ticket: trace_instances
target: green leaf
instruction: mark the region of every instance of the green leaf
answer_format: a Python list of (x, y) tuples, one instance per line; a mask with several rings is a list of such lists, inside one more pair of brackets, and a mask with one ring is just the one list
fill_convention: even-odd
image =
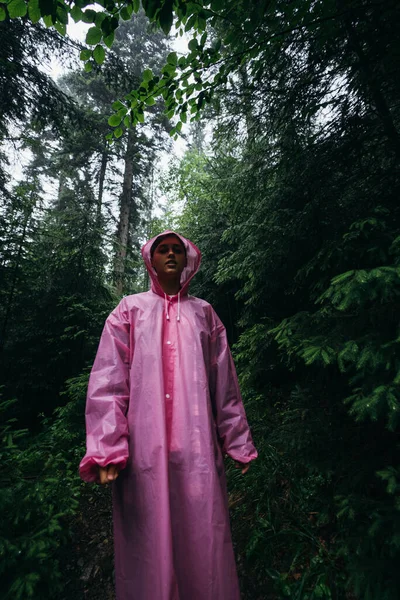
[(45, 15), (53, 15), (55, 12), (57, 5), (57, 0), (39, 0), (39, 6), (41, 13), (42, 17)]
[(99, 44), (95, 47), (95, 48), (93, 52), (93, 57), (97, 64), (101, 64), (104, 62), (105, 58), (105, 52), (104, 47)]
[(46, 15), (42, 16), (44, 22), (47, 28), (52, 27), (53, 25), (53, 19), (52, 15), (48, 14), (50, 15)]
[(10, 18), (14, 18), (23, 17), (27, 14), (27, 5), (24, 0), (11, 0), (11, 1), (7, 6), (8, 11)]
[(199, 16), (198, 21), (198, 30), (202, 32), (205, 32), (207, 23), (206, 24), (206, 19)]
[(74, 5), (71, 9), (70, 14), (73, 19), (76, 22), (74, 23), (78, 23), (78, 21), (82, 21), (83, 17), (83, 12), (81, 8), (75, 4)]
[(145, 69), (143, 73), (143, 81), (146, 82), (147, 82), (153, 79), (153, 74), (151, 70), (149, 69)]
[(103, 41), (108, 48), (112, 48), (111, 47), (114, 41), (115, 35), (114, 31), (112, 31), (108, 36), (104, 37)]
[(121, 127), (118, 127), (114, 132), (114, 136), (117, 138), (121, 137), (123, 133), (123, 131)]
[(167, 63), (172, 64), (170, 65), (176, 66), (178, 61), (176, 52), (170, 52), (167, 58)]
[(135, 13), (139, 13), (138, 12), (140, 8), (140, 0), (133, 0), (133, 10)]
[(129, 128), (131, 125), (131, 119), (129, 115), (126, 115), (124, 118), (123, 122), (126, 128)]
[(88, 73), (92, 71), (93, 67), (93, 66), (91, 62), (87, 62), (84, 66), (84, 71)]
[(116, 111), (120, 110), (121, 109), (126, 108), (124, 104), (119, 100), (116, 100), (112, 105), (112, 109)]
[(56, 11), (56, 16), (59, 22), (65, 25), (69, 24), (68, 23), (68, 13), (65, 6), (63, 4), (59, 4)]
[(116, 127), (120, 125), (122, 120), (122, 116), (117, 113), (112, 115), (111, 115), (108, 120), (108, 124), (112, 127)]
[(179, 58), (178, 63), (179, 68), (183, 70), (187, 65), (186, 57), (183, 57), (183, 56)]
[(80, 53), (80, 60), (84, 61), (89, 60), (92, 56), (92, 50), (88, 49), (83, 49)]
[(92, 9), (88, 9), (83, 12), (82, 10), (82, 21), (89, 24), (94, 23), (96, 18), (97, 12)]
[(191, 51), (196, 50), (198, 46), (198, 42), (196, 38), (192, 38), (189, 42), (188, 47)]
[(160, 1), (158, 0), (142, 0), (143, 9), (144, 9), (147, 16), (150, 20), (153, 20), (157, 11), (158, 10), (160, 5)]
[(192, 14), (190, 18), (188, 20), (185, 26), (185, 32), (187, 32), (191, 29), (195, 27), (195, 25), (197, 22), (197, 14)]
[(28, 8), (28, 12), (30, 20), (35, 24), (35, 23), (39, 22), (40, 18), (41, 18), (41, 14), (39, 6), (39, 1), (37, 0), (29, 0)]
[(76, 22), (82, 21), (84, 17), (84, 14), (80, 7), (79, 7), (75, 4), (72, 8), (70, 12), (72, 19)]
[(5, 20), (6, 18), (6, 13), (3, 7), (0, 6), (0, 22)]
[(149, 97), (145, 99), (145, 101), (146, 105), (151, 106), (155, 104), (155, 98), (153, 96), (149, 96)]
[(167, 36), (170, 31), (172, 26), (173, 20), (173, 4), (172, 0), (164, 0), (164, 4), (163, 4), (158, 16), (158, 20), (161, 28)]
[(66, 34), (66, 26), (65, 24), (58, 21), (57, 20), (54, 24), (54, 28), (61, 34), (59, 35), (65, 36)]
[(132, 15), (133, 9), (132, 5), (127, 5), (122, 8), (120, 12), (120, 15), (123, 20), (128, 21), (131, 19)]
[(167, 63), (162, 69), (162, 73), (165, 74), (172, 76), (174, 73), (175, 75), (175, 66), (169, 63)]
[(99, 43), (102, 37), (102, 32), (100, 28), (96, 27), (91, 27), (88, 31), (86, 37), (86, 43), (89, 45), (95, 45)]
[(102, 24), (107, 18), (105, 14), (101, 12), (97, 12), (96, 15), (95, 22), (95, 26), (102, 29)]

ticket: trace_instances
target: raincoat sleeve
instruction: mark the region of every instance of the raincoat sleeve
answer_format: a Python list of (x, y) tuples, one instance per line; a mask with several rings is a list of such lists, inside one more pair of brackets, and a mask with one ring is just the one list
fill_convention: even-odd
[(254, 446), (249, 426), (247, 420), (239, 388), (236, 371), (228, 343), (225, 329), (218, 317), (214, 312), (214, 325), (211, 342), (210, 391), (213, 404), (217, 431), (222, 444), (222, 451), (236, 461), (247, 463), (257, 458), (258, 454)]
[(124, 308), (124, 299), (106, 320), (89, 381), (86, 406), (86, 417), (87, 451), (79, 466), (80, 475), (83, 480), (90, 482), (99, 481), (98, 466), (104, 467), (110, 464), (118, 464), (122, 470), (126, 465), (128, 458), (128, 441), (129, 435), (126, 415), (129, 401), (130, 327), (127, 312)]

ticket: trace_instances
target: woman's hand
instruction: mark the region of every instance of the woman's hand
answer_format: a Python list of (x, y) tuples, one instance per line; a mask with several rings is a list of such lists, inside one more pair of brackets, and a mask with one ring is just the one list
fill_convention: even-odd
[(239, 469), (243, 469), (241, 471), (242, 474), (246, 474), (250, 467), (250, 462), (248, 463), (242, 463), (238, 461), (234, 461), (235, 463), (235, 468)]
[(110, 483), (116, 480), (119, 474), (119, 465), (110, 464), (106, 466), (108, 467), (99, 467), (99, 472), (100, 484), (104, 485), (105, 484)]

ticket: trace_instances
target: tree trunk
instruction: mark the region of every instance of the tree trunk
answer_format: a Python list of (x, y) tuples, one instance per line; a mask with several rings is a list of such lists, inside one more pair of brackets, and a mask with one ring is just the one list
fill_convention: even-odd
[(117, 232), (116, 247), (114, 265), (114, 283), (118, 294), (122, 295), (124, 287), (125, 271), (129, 232), (129, 228), (131, 216), (132, 202), (133, 172), (134, 139), (132, 130), (128, 130), (128, 134), (127, 145), (124, 162), (124, 172), (122, 192), (120, 198), (120, 209)]
[(254, 139), (257, 128), (254, 117), (253, 112), (253, 107), (251, 99), (251, 93), (249, 93), (249, 81), (247, 69), (244, 64), (239, 70), (239, 74), (241, 82), (241, 87), (242, 99), (241, 101), (244, 112), (246, 126), (247, 142), (248, 147)]
[(99, 173), (99, 182), (97, 202), (97, 208), (96, 223), (98, 228), (100, 226), (101, 218), (102, 203), (103, 199), (104, 185), (105, 177), (108, 161), (108, 152), (104, 149), (101, 156), (101, 161)]
[(57, 207), (60, 212), (63, 212), (65, 209), (66, 203), (65, 205), (66, 182), (66, 178), (65, 176), (61, 171), (59, 177), (59, 182), (57, 200)]

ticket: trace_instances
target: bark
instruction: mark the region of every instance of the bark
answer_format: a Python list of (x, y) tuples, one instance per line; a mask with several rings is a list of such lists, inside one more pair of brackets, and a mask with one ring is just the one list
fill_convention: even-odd
[(59, 180), (58, 192), (57, 201), (57, 207), (60, 212), (64, 211), (65, 209), (65, 203), (66, 179), (65, 175), (61, 172), (60, 171)]
[(99, 182), (97, 202), (97, 214), (96, 218), (97, 226), (99, 226), (101, 221), (101, 215), (104, 186), (105, 177), (108, 161), (108, 154), (106, 150), (103, 150), (101, 157), (101, 161), (99, 173)]
[(134, 145), (134, 136), (131, 129), (128, 133), (127, 145), (124, 162), (124, 172), (122, 192), (120, 198), (120, 208), (117, 232), (116, 247), (114, 265), (114, 284), (119, 295), (122, 295), (124, 287), (125, 271), (129, 234), (129, 227), (131, 218), (132, 206), (132, 195), (134, 167), (133, 163)]
[(247, 142), (248, 145), (253, 141), (257, 127), (253, 114), (253, 107), (251, 97), (251, 95), (245, 93), (249, 87), (249, 80), (247, 70), (245, 65), (239, 68), (239, 73), (241, 81), (241, 98), (242, 108), (244, 113), (246, 126)]

